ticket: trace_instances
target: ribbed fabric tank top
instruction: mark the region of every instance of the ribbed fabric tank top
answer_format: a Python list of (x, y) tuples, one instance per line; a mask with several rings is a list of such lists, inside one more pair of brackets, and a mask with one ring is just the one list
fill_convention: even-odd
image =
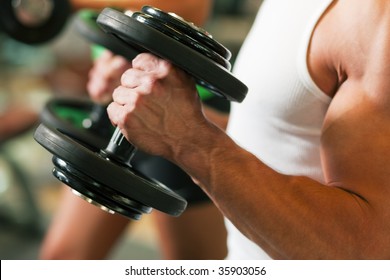
[[(263, 162), (280, 173), (291, 175), (303, 175), (322, 182), (324, 177), (321, 168), (319, 148), (321, 128), (331, 100), (327, 95), (318, 88), (311, 78), (307, 66), (307, 52), (313, 30), (317, 22), (332, 0), (268, 0), (264, 1), (237, 59), (234, 68), (234, 74), (250, 88), (245, 100), (240, 104), (232, 104), (228, 133), (239, 145), (253, 153)], [(239, 232), (227, 219), (228, 243), (229, 250), (228, 259), (268, 259), (269, 255)]]

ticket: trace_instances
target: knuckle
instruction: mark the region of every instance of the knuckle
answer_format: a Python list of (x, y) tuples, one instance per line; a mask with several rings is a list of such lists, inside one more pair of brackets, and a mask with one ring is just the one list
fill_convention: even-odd
[(124, 71), (122, 75), (120, 77), (120, 81), (122, 85), (129, 84), (129, 82), (131, 78), (132, 73), (132, 69), (127, 69), (129, 70)]
[(169, 61), (165, 60), (160, 60), (160, 61), (159, 65), (161, 70), (164, 72), (169, 73), (172, 69), (173, 66), (172, 65)]
[(114, 89), (112, 95), (114, 101), (117, 99), (120, 93), (120, 87), (118, 87)]
[(154, 78), (150, 78), (144, 83), (142, 92), (139, 92), (146, 97), (147, 95), (152, 96), (156, 95), (159, 92), (160, 82), (158, 79)]
[(139, 65), (144, 63), (144, 61), (148, 59), (148, 53), (141, 53), (137, 55), (132, 61), (133, 68), (134, 67), (138, 67)]
[(120, 128), (127, 129), (131, 126), (131, 122), (132, 118), (131, 116), (132, 114), (132, 110), (126, 109), (119, 113), (118, 119), (118, 123), (117, 124)]

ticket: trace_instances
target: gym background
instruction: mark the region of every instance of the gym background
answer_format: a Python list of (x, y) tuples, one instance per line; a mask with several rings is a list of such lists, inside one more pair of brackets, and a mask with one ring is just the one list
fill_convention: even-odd
[[(36, 259), (40, 243), (59, 199), (60, 182), (51, 173), (51, 154), (44, 149), (33, 139), (33, 133), (39, 122), (39, 114), (46, 101), (54, 96), (86, 96), (85, 87), (89, 70), (92, 65), (89, 44), (75, 29), (71, 17), (64, 30), (56, 37), (48, 43), (31, 46), (15, 41), (0, 31), (0, 259), (16, 260), (21, 259)], [(205, 28), (215, 38), (229, 49), (236, 55), (251, 25), (261, 0), (215, 0), (213, 13)], [(110, 259), (160, 259), (153, 228), (147, 214), (139, 222), (132, 224), (131, 234), (125, 234), (111, 254)]]

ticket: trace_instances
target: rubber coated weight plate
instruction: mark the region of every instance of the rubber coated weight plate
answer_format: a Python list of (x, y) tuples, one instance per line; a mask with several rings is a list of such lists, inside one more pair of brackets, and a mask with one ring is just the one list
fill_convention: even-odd
[(75, 99), (57, 98), (48, 101), (40, 114), (41, 122), (48, 126), (55, 128), (66, 133), (79, 141), (86, 143), (98, 150), (106, 146), (110, 138), (113, 131), (113, 128), (107, 118), (107, 123), (104, 127), (100, 127), (99, 131), (92, 131), (85, 128), (82, 122), (89, 118), (95, 104), (89, 100), (83, 99)]
[(124, 197), (111, 189), (96, 182), (92, 179), (86, 176), (62, 160), (54, 156), (53, 157), (53, 163), (55, 167), (53, 170), (53, 175), (62, 182), (72, 187), (76, 192), (76, 194), (93, 205), (97, 206), (103, 210), (111, 213), (115, 212), (134, 219), (139, 220), (143, 214), (152, 212), (152, 208), (139, 203)]
[(144, 51), (150, 52), (154, 54), (170, 61), (193, 76), (199, 84), (209, 89), (214, 93), (231, 101), (241, 102), (245, 97), (248, 91), (247, 87), (227, 70), (203, 55), (164, 34), (159, 31), (140, 22), (118, 11), (106, 7), (98, 16), (97, 22), (104, 31), (120, 38), (132, 47)]
[(98, 184), (106, 186), (115, 192), (119, 193), (124, 197), (128, 197), (147, 206), (154, 208), (160, 211), (174, 216), (178, 216), (185, 210), (187, 203), (184, 199), (157, 181), (152, 181), (141, 174), (130, 169), (110, 161), (91, 150), (58, 130), (50, 128), (40, 123), (34, 134), (34, 139), (55, 156), (62, 159), (66, 159), (67, 163), (86, 176), (94, 179)]
[(157, 8), (149, 6), (144, 6), (141, 10), (142, 12), (157, 18), (164, 22), (168, 25), (180, 31), (185, 34), (188, 34), (196, 40), (202, 43), (210, 48), (216, 52), (227, 60), (231, 58), (231, 52), (221, 44), (212, 38), (211, 34), (195, 25), (188, 22), (183, 19), (175, 14), (165, 12)]
[[(39, 44), (44, 43), (52, 39), (61, 32), (67, 21), (71, 13), (71, 7), (68, 0), (23, 0), (19, 1), (9, 0), (0, 0), (0, 24), (2, 31), (15, 40), (28, 44)], [(24, 16), (27, 12), (32, 12), (28, 17)]]
[(146, 14), (135, 12), (137, 13), (133, 13), (132, 17), (138, 21), (143, 23), (159, 31), (185, 45), (201, 53), (228, 70), (230, 70), (231, 66), (230, 62), (217, 53), (211, 49), (201, 44), (200, 43), (184, 33), (172, 28), (165, 22)]
[(78, 12), (77, 16), (74, 21), (76, 28), (81, 35), (86, 38), (90, 41), (107, 49), (116, 54), (124, 57), (131, 61), (133, 59), (140, 53), (134, 49), (130, 47), (122, 41), (106, 33), (97, 25), (96, 20), (98, 16), (97, 12), (89, 10), (83, 10)]

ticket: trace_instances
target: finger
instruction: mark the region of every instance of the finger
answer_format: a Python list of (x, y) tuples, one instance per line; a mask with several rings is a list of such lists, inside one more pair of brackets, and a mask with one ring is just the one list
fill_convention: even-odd
[(95, 71), (98, 70), (104, 69), (107, 65), (113, 59), (114, 55), (111, 51), (107, 50), (106, 50), (95, 60), (94, 61), (92, 70), (93, 68)]
[(150, 71), (154, 70), (157, 66), (159, 62), (159, 58), (156, 56), (150, 53), (141, 53), (134, 58), (132, 62), (133, 68), (134, 68), (145, 71)]
[(114, 56), (113, 52), (109, 51), (111, 50), (105, 49), (104, 49), (101, 54), (98, 58), (98, 59), (107, 60)]
[(112, 93), (115, 88), (120, 84), (120, 80), (121, 76), (125, 70), (131, 67), (131, 63), (121, 56), (116, 55), (115, 57), (112, 53), (108, 52), (104, 57), (98, 59), (98, 61), (91, 70), (89, 76), (90, 78), (87, 84), (87, 88), (91, 98), (97, 102), (102, 102), (106, 103), (110, 101), (112, 97)]
[(131, 68), (131, 62), (129, 61), (125, 58), (121, 56), (117, 55), (113, 57), (110, 63), (110, 67), (109, 67), (114, 73), (118, 73), (118, 70), (121, 71), (124, 69), (129, 68)]
[(90, 78), (89, 79), (87, 83), (87, 89), (89, 93), (90, 96), (94, 99), (96, 99), (100, 97), (101, 96), (104, 89), (104, 85), (101, 79), (100, 78), (96, 78), (95, 74), (91, 72)]
[(116, 87), (120, 85), (121, 76), (127, 69), (131, 67), (131, 63), (121, 56), (114, 56), (106, 66), (103, 71), (102, 76), (95, 76), (95, 80), (99, 79), (101, 80), (96, 82), (98, 86), (101, 82), (100, 89), (100, 94), (101, 96), (105, 95), (107, 99), (108, 98), (112, 99), (112, 94)]
[(111, 102), (107, 107), (107, 113), (109, 118), (111, 122), (114, 126), (118, 126), (122, 118), (121, 117), (123, 109), (123, 106), (115, 102)]
[(118, 86), (113, 92), (113, 102), (123, 106), (125, 105), (129, 106), (130, 105), (132, 107), (138, 95), (134, 90), (122, 86)]
[(100, 79), (106, 83), (115, 82), (119, 84), (120, 78), (123, 73), (126, 69), (131, 67), (131, 63), (127, 61), (124, 57), (118, 56), (113, 56), (109, 59), (104, 61), (102, 61), (93, 67), (94, 70), (93, 74), (96, 79)]
[(95, 76), (93, 75), (87, 84), (87, 89), (90, 97), (96, 102), (102, 103), (106, 103), (111, 100), (112, 92), (113, 91), (115, 87), (111, 86), (108, 86), (108, 85), (105, 80), (101, 79), (99, 76)]
[(109, 62), (105, 60), (104, 64), (96, 61), (95, 63), (89, 72), (89, 79), (87, 84), (87, 88), (89, 92), (92, 96), (100, 96), (104, 90), (105, 85), (107, 78), (107, 74), (105, 71), (104, 65), (105, 65)]
[(138, 87), (144, 82), (146, 73), (143, 71), (138, 69), (132, 68), (127, 70), (122, 74), (121, 79), (121, 85), (128, 88), (134, 88)]
[(150, 53), (141, 53), (133, 59), (132, 64), (133, 68), (134, 68), (147, 72), (153, 72), (158, 78), (162, 78), (166, 76), (169, 72), (171, 70), (172, 66), (168, 61), (161, 59), (154, 55)]

